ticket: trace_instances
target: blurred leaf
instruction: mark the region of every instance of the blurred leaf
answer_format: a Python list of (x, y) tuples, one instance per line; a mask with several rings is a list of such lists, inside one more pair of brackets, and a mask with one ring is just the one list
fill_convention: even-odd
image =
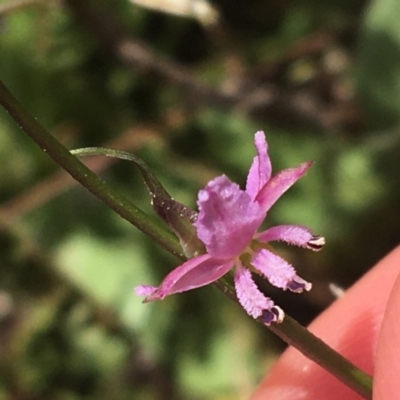
[(376, 0), (371, 2), (366, 12), (360, 38), (360, 56), (358, 64), (359, 72), (358, 76), (360, 97), (365, 106), (367, 118), (374, 128), (383, 128), (392, 126), (400, 121), (400, 26), (399, 22), (400, 8), (400, 2), (396, 0)]
[(370, 152), (360, 146), (346, 149), (342, 154), (337, 164), (336, 175), (336, 186), (337, 200), (346, 211), (352, 211), (355, 213), (360, 213), (364, 212), (372, 205), (376, 204), (385, 192), (385, 187), (384, 183), (376, 173), (373, 168), (373, 158)]
[[(140, 306), (140, 299), (135, 296), (133, 290), (134, 286), (152, 280), (151, 273), (146, 267), (147, 263), (145, 251), (142, 246), (142, 238), (138, 237), (130, 244), (122, 242), (102, 242), (97, 238), (84, 233), (75, 234), (60, 246), (58, 256), (64, 273), (74, 282), (101, 303), (114, 308), (121, 317), (126, 316), (124, 310), (129, 308), (130, 312), (129, 318), (125, 321), (131, 328), (140, 325), (143, 315), (149, 312), (150, 308)], [(131, 304), (135, 304), (134, 308)]]

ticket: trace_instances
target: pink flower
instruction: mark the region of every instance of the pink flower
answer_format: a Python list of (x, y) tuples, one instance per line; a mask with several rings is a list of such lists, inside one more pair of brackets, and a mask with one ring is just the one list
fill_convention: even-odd
[(190, 259), (169, 273), (158, 287), (140, 286), (136, 287), (136, 295), (147, 295), (145, 302), (163, 299), (167, 296), (207, 285), (219, 279), (234, 268), (234, 282), (238, 300), (249, 315), (255, 318), (261, 317), (266, 324), (283, 321), (284, 312), (259, 290), (253, 280), (249, 268), (265, 277), (273, 285), (284, 290), (288, 289), (297, 293), (311, 289), (311, 284), (300, 278), (290, 264), (270, 250), (265, 244), (271, 241), (280, 241), (317, 251), (321, 249), (325, 242), (322, 236), (313, 236), (310, 230), (304, 227), (295, 225), (283, 225), (272, 227), (260, 233), (256, 233), (265, 218), (268, 211), (279, 198), (306, 172), (313, 162), (304, 163), (294, 168), (284, 170), (271, 178), (271, 165), (264, 133), (260, 131), (255, 134), (255, 145), (258, 154), (254, 159), (247, 178), (246, 191), (241, 190), (238, 185), (232, 182), (224, 175), (220, 176), (209, 182), (205, 188), (198, 193), (198, 201), (199, 213), (195, 225), (198, 237), (205, 245), (207, 253)]

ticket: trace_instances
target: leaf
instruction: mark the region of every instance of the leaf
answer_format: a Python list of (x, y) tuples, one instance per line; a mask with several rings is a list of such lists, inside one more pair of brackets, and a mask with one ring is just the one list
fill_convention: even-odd
[(139, 170), (143, 178), (151, 197), (151, 203), (153, 208), (157, 215), (165, 221), (179, 239), (183, 250), (187, 257), (192, 257), (204, 252), (204, 244), (198, 239), (196, 230), (193, 224), (197, 218), (197, 213), (193, 210), (178, 202), (172, 198), (146, 164), (138, 157), (128, 152), (106, 148), (95, 147), (72, 150), (71, 154), (78, 156), (87, 156), (102, 155), (129, 161), (135, 164)]

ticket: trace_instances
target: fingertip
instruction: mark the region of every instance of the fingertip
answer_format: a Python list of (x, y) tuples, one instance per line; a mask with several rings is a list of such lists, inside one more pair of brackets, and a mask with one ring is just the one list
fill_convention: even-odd
[(375, 363), (374, 384), (374, 399), (379, 400), (393, 399), (397, 398), (400, 391), (400, 383), (399, 379), (400, 373), (400, 364), (399, 360), (400, 354), (400, 321), (399, 317), (400, 309), (400, 276), (398, 276), (393, 286), (385, 311), (378, 339)]

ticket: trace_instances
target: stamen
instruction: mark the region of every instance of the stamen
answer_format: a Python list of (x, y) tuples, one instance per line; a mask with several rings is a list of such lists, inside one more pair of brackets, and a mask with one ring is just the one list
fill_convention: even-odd
[(289, 283), (287, 287), (289, 290), (295, 293), (301, 293), (305, 290), (307, 291), (311, 290), (312, 286), (312, 284), (298, 277), (296, 278), (290, 282)]
[(280, 307), (276, 306), (275, 306), (270, 309), (263, 310), (263, 312), (261, 318), (264, 323), (264, 324), (269, 325), (273, 322), (279, 323), (283, 322), (284, 316), (285, 316), (284, 312)]
[(312, 250), (315, 251), (320, 251), (325, 244), (325, 239), (323, 236), (317, 235), (315, 236), (313, 236), (307, 243), (307, 247)]

